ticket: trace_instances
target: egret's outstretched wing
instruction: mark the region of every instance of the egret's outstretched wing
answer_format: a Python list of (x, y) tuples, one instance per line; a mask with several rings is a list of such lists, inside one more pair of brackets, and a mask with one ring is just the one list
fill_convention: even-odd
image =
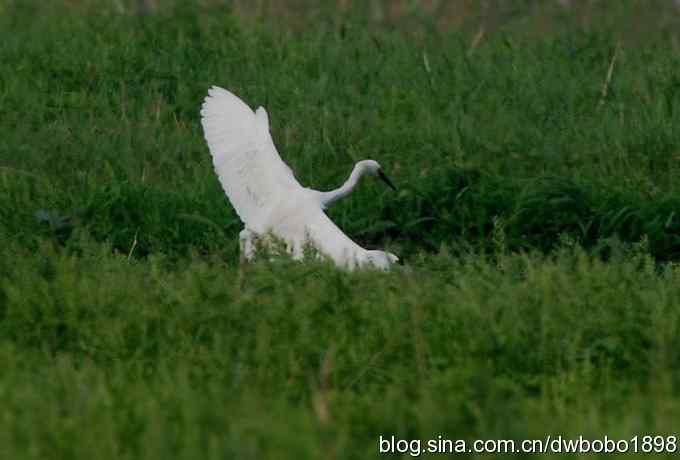
[(295, 223), (289, 222), (293, 225), (282, 225), (277, 229), (283, 239), (290, 241), (294, 240), (298, 251), (305, 243), (310, 242), (323, 254), (329, 257), (339, 265), (351, 269), (365, 262), (366, 256), (366, 251), (351, 239), (318, 207), (310, 207), (301, 215), (297, 217)]
[[(269, 119), (265, 108), (260, 106), (255, 112), (256, 118), (258, 139), (261, 143), (263, 149), (273, 152), (280, 161), (286, 172), (295, 180), (293, 171), (291, 169), (286, 163), (282, 161), (271, 136), (269, 125)], [(300, 184), (296, 180), (296, 184)]]
[(290, 169), (281, 159), (274, 145), (269, 130), (268, 117), (264, 108), (259, 108), (256, 115), (243, 101), (225, 89), (214, 86), (209, 91), (201, 109), (202, 123), (204, 133), (220, 183), (242, 221), (249, 226), (256, 228), (261, 225), (268, 207), (272, 205), (279, 199), (297, 188), (301, 188)]

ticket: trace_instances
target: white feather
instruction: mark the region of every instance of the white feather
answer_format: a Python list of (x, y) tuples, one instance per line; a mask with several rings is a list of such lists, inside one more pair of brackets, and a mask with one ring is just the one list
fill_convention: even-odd
[(262, 108), (257, 115), (244, 103), (230, 92), (218, 87), (212, 87), (204, 101), (201, 112), (205, 137), (211, 153), (214, 167), (220, 182), (228, 197), (242, 221), (253, 228), (258, 228), (263, 225), (271, 204), (278, 198), (294, 190), (302, 188), (293, 175), (290, 169), (281, 159), (273, 144), (269, 131), (268, 117)]
[[(204, 133), (218, 178), (226, 194), (246, 228), (241, 235), (242, 247), (253, 248), (251, 238), (256, 238), (270, 232), (285, 241), (295, 258), (302, 258), (305, 244), (310, 242), (323, 254), (331, 258), (339, 265), (351, 269), (358, 265), (371, 264), (385, 269), (398, 258), (393, 255), (379, 251), (367, 251), (348, 238), (327, 216), (323, 210), (326, 206), (351, 192), (364, 173), (377, 174), (380, 168), (376, 161), (366, 160), (358, 163), (348, 181), (340, 188), (332, 192), (320, 192), (303, 187), (299, 184), (290, 168), (282, 160), (277, 151), (270, 134), (268, 114), (261, 106), (254, 112), (240, 99), (225, 89), (213, 86), (209, 91), (201, 110)], [(246, 258), (252, 256), (250, 249), (245, 251)]]

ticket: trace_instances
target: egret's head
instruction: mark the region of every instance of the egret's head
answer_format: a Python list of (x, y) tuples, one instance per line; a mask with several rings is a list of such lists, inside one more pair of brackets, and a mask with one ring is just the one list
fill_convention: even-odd
[(370, 174), (378, 177), (382, 180), (391, 188), (395, 191), (398, 190), (384, 172), (382, 168), (378, 162), (373, 160), (364, 160), (358, 163), (364, 170)]

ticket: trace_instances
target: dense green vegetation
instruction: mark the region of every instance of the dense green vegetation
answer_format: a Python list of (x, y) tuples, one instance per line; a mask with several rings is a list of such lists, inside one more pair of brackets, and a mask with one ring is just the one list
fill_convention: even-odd
[[(628, 439), (636, 435), (679, 435), (680, 408), (680, 136), (680, 77), (676, 39), (664, 30), (636, 42), (611, 27), (580, 29), (566, 16), (557, 34), (533, 37), (520, 20), (480, 38), (475, 28), (443, 31), (424, 16), (409, 17), (407, 26), (375, 24), (357, 8), (337, 16), (321, 7), (307, 27), (289, 28), (270, 18), (247, 18), (224, 7), (195, 8), (188, 3), (140, 17), (121, 11), (32, 2), (0, 2), (0, 374), (0, 457), (11, 459), (377, 458), (379, 435), (413, 439), (543, 439), (547, 436)], [(369, 248), (389, 248), (406, 262), (391, 273), (344, 273), (322, 262), (262, 261), (239, 268), (237, 238), (241, 225), (214, 177), (197, 114), (209, 85), (226, 86), (252, 105), (268, 107), (275, 142), (302, 184), (322, 189), (336, 187), (359, 158), (379, 159), (401, 189), (397, 194), (371, 180), (329, 213), (352, 238)], [(609, 17), (626, 18), (633, 14), (623, 6)]]

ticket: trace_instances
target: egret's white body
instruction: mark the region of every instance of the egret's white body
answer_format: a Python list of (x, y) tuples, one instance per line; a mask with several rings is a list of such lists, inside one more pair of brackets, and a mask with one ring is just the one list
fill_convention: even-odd
[(283, 241), (294, 258), (302, 258), (305, 246), (310, 243), (321, 253), (331, 258), (338, 266), (350, 269), (360, 266), (370, 265), (385, 269), (398, 260), (396, 256), (387, 252), (366, 250), (347, 237), (325, 214), (324, 209), (337, 200), (349, 194), (364, 174), (378, 175), (393, 186), (382, 172), (379, 164), (372, 160), (361, 161), (356, 164), (348, 180), (339, 189), (329, 192), (322, 192), (301, 186), (290, 169), (281, 159), (270, 135), (268, 116), (264, 108), (260, 107), (254, 112), (240, 99), (223, 88), (212, 87), (202, 106), (201, 114), (204, 133), (220, 183), (245, 227), (240, 236), (242, 254), (249, 260), (254, 254), (255, 240), (270, 233)]

